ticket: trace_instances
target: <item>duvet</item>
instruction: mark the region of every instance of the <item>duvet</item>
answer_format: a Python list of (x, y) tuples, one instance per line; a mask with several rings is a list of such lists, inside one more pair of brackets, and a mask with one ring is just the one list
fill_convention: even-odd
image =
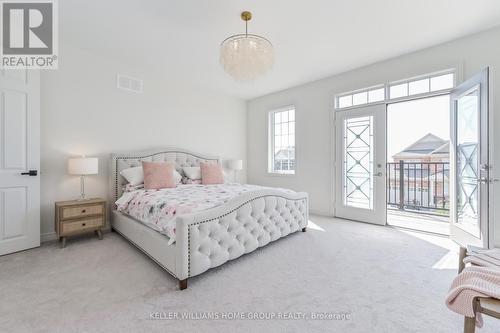
[(130, 216), (153, 229), (169, 237), (169, 245), (175, 243), (175, 218), (177, 215), (201, 211), (220, 206), (232, 199), (244, 193), (257, 190), (266, 189), (266, 187), (245, 184), (231, 183), (211, 185), (188, 184), (180, 185), (175, 188), (171, 188), (158, 190), (146, 190), (142, 188), (131, 188), (127, 189), (120, 199), (116, 201), (117, 210)]

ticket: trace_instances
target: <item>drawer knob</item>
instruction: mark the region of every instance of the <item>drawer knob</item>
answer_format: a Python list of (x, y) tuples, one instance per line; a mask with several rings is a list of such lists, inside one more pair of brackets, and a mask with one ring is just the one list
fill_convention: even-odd
[(86, 226), (86, 223), (82, 223), (82, 226)]
[(86, 213), (86, 209), (84, 209), (83, 208), (82, 213)]

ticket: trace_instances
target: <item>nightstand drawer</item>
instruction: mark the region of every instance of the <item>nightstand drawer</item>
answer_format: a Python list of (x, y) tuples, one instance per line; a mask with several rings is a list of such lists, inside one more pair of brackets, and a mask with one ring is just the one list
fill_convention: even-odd
[(100, 217), (98, 218), (84, 219), (72, 222), (65, 222), (61, 224), (61, 235), (64, 235), (73, 233), (87, 230), (88, 229), (95, 229), (103, 226), (103, 219), (104, 218)]
[(91, 205), (71, 207), (65, 207), (61, 208), (61, 219), (64, 220), (78, 218), (95, 215), (104, 215), (104, 205), (100, 204), (95, 205)]

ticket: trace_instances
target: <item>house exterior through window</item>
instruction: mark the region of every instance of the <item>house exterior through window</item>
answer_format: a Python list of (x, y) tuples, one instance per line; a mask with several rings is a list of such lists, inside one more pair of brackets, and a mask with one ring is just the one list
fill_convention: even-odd
[(269, 157), (268, 170), (270, 173), (285, 174), (294, 174), (296, 161), (295, 156), (295, 107), (291, 106), (289, 107), (269, 112)]

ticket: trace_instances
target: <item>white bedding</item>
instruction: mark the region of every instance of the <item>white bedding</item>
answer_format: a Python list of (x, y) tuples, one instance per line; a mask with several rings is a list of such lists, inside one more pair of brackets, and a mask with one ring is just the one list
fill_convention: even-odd
[[(175, 242), (175, 217), (177, 215), (201, 211), (220, 206), (241, 194), (267, 188), (262, 186), (233, 183), (224, 183), (226, 184), (208, 185), (202, 185), (192, 184), (180, 185), (174, 188), (155, 190), (134, 189), (123, 194), (121, 198), (116, 201), (117, 210), (130, 216), (143, 223), (153, 229), (169, 237), (169, 245)], [(283, 189), (283, 191), (292, 192), (292, 191)]]

